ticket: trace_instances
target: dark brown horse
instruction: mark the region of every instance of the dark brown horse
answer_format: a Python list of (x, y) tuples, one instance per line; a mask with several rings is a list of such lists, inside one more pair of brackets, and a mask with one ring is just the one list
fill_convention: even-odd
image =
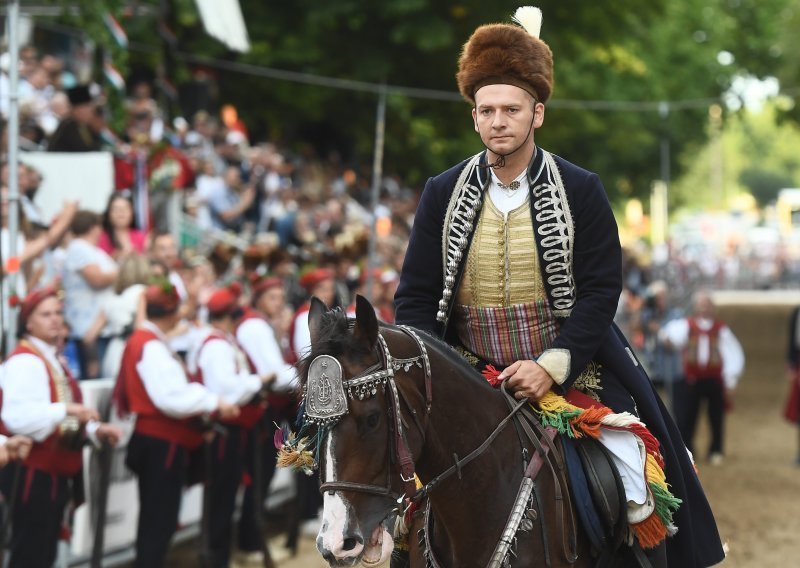
[[(303, 363), (306, 419), (320, 425), (320, 474), (324, 496), (324, 517), (316, 546), (331, 566), (376, 565), (385, 562), (393, 549), (392, 535), (400, 496), (413, 496), (412, 472), (424, 483), (430, 509), (421, 546), (432, 566), (447, 568), (502, 566), (509, 558), (514, 567), (555, 566), (588, 566), (592, 563), (585, 540), (576, 530), (577, 521), (561, 473), (550, 440), (532, 444), (513, 422), (508, 400), (448, 345), (423, 333), (378, 322), (371, 304), (359, 296), (355, 320), (349, 319), (339, 310), (327, 311), (322, 302), (313, 299), (309, 317), (312, 351)], [(526, 498), (518, 499), (527, 464), (536, 456), (542, 466)], [(412, 557), (412, 566), (424, 566), (424, 559)]]

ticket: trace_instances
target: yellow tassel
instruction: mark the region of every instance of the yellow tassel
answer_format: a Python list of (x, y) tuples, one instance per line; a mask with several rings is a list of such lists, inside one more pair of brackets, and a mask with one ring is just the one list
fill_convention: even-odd
[(668, 488), (665, 474), (652, 455), (646, 454), (645, 472), (647, 481), (658, 485), (666, 489)]
[(581, 411), (582, 409), (569, 403), (562, 397), (549, 390), (537, 403), (538, 407), (545, 412), (559, 413)]
[(293, 441), (290, 436), (289, 443), (283, 445), (278, 452), (277, 461), (278, 467), (289, 467), (309, 473), (317, 466), (312, 453), (304, 448), (307, 448), (308, 438), (301, 438), (296, 444), (292, 444)]

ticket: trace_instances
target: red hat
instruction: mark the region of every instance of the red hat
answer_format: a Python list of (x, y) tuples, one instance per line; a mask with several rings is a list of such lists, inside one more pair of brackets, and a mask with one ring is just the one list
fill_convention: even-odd
[(59, 290), (52, 286), (47, 286), (32, 291), (22, 300), (19, 316), (19, 325), (22, 330), (25, 326), (28, 319), (38, 305), (48, 297), (54, 297), (59, 298)]
[(145, 301), (148, 306), (157, 306), (163, 309), (165, 313), (171, 313), (176, 312), (180, 304), (180, 297), (175, 286), (167, 279), (163, 278), (147, 287), (145, 291)]
[(333, 280), (335, 276), (332, 270), (324, 268), (316, 268), (304, 274), (299, 280), (299, 284), (309, 292), (322, 282), (326, 280)]
[(251, 291), (252, 291), (252, 296), (254, 301), (263, 293), (271, 288), (283, 286), (283, 280), (278, 277), (272, 277), (265, 276), (253, 279)]
[(227, 287), (221, 288), (214, 291), (209, 298), (206, 304), (210, 314), (217, 316), (223, 316), (231, 313), (239, 307), (239, 297), (241, 293), (241, 287), (236, 281)]
[(373, 282), (382, 283), (383, 271), (378, 268), (373, 268), (370, 270), (365, 269), (361, 272), (360, 283), (362, 286), (366, 284), (370, 274), (371, 274)]

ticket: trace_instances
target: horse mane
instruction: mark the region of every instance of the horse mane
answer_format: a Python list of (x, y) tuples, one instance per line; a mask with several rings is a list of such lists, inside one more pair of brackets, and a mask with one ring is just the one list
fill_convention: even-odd
[[(298, 362), (301, 387), (304, 387), (307, 381), (309, 364), (318, 356), (323, 354), (338, 357), (344, 353), (352, 352), (369, 353), (357, 339), (351, 334), (356, 319), (348, 317), (342, 309), (337, 307), (322, 314), (316, 342), (312, 344), (310, 352)], [(464, 378), (470, 378), (478, 387), (494, 390), (478, 371), (455, 349), (450, 344), (426, 331), (414, 328), (418, 335), (429, 349), (433, 349), (460, 371)], [(379, 330), (401, 330), (398, 326), (379, 321)]]

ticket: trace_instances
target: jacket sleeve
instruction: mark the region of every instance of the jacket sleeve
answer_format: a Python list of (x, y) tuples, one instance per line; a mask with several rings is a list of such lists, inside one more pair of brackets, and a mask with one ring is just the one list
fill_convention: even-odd
[(610, 329), (622, 288), (622, 258), (617, 225), (603, 186), (597, 174), (587, 174), (583, 181), (573, 184), (574, 192), (570, 200), (574, 229), (573, 270), (576, 289), (576, 302), (569, 317), (563, 320), (559, 333), (551, 348), (545, 351), (540, 358), (540, 363), (564, 390), (568, 389), (595, 354)]
[(441, 335), (441, 324), (435, 319), (443, 287), (442, 246), (442, 234), (445, 212), (445, 199), (432, 177), (427, 182), (420, 199), (416, 213), (396, 293), (394, 298), (396, 310), (395, 320), (397, 324), (408, 325), (436, 335)]

